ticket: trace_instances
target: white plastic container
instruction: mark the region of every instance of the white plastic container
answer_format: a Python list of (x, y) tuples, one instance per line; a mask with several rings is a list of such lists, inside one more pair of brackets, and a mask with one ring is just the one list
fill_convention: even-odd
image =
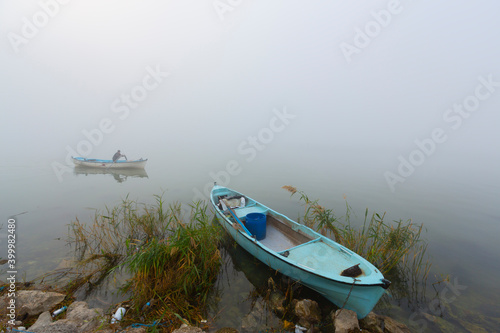
[(121, 320), (125, 314), (126, 310), (125, 308), (121, 307), (119, 308), (118, 308), (116, 312), (112, 315), (111, 324), (117, 323), (116, 322)]
[(301, 333), (307, 331), (307, 328), (300, 326), (296, 324), (295, 327), (295, 333)]
[(54, 317), (63, 312), (67, 309), (67, 306), (63, 306), (63, 307), (53, 312), (52, 317)]

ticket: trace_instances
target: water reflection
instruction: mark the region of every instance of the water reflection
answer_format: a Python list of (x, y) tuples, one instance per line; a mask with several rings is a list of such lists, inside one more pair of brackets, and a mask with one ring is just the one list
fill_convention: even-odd
[(295, 298), (309, 298), (313, 299), (323, 306), (321, 308), (334, 308), (334, 305), (320, 294), (315, 291), (284, 275), (266, 265), (253, 256), (240, 246), (232, 239), (225, 241), (224, 248), (234, 265), (234, 269), (243, 273), (245, 277), (252, 285), (257, 293), (265, 298), (269, 291), (269, 279), (272, 278), (278, 287), (283, 293), (287, 293), (291, 292)]
[(243, 248), (236, 244), (230, 236), (226, 235), (220, 250), (223, 263), (209, 304), (208, 315), (212, 320), (212, 329), (216, 330), (225, 327), (232, 327), (241, 332), (265, 332), (267, 328), (280, 327), (280, 319), (266, 303), (267, 281), (270, 277), (275, 275), (273, 271), (246, 252)]
[(74, 174), (78, 176), (79, 175), (86, 175), (84, 176), (100, 174), (107, 175), (111, 175), (119, 184), (125, 181), (129, 178), (148, 178), (147, 172), (143, 169), (98, 169), (89, 167), (79, 166), (74, 166)]
[[(294, 281), (263, 264), (237, 244), (230, 236), (226, 235), (220, 251), (223, 261), (223, 266), (218, 279), (217, 288), (219, 292), (214, 296), (215, 300), (209, 313), (216, 318), (214, 325), (218, 328), (225, 326), (240, 327), (245, 324), (244, 318), (251, 316), (256, 317), (255, 312), (260, 313), (258, 324), (264, 327), (280, 327), (280, 320), (284, 316), (277, 315), (269, 305), (271, 288), (268, 282), (271, 277), (282, 295), (286, 295), (285, 306), (290, 306), (292, 299), (311, 299), (318, 303), (325, 319), (328, 313), (339, 308), (313, 290)], [(426, 276), (421, 276), (418, 270), (407, 270), (393, 270), (388, 276), (393, 282), (386, 295), (384, 295), (374, 309), (377, 314), (386, 315), (395, 309), (404, 308), (413, 313), (426, 304)], [(393, 318), (407, 324), (408, 317), (404, 315), (399, 316), (392, 314)], [(325, 321), (320, 324), (325, 332), (331, 330), (330, 323)], [(263, 310), (257, 311), (255, 307), (256, 303), (264, 303)], [(429, 324), (429, 331), (436, 331)], [(285, 316), (290, 316), (291, 312), (287, 312)]]
[[(311, 299), (317, 301), (325, 316), (336, 307), (316, 292), (290, 279), (262, 263), (237, 244), (227, 233), (220, 249), (223, 262), (223, 266), (219, 275), (216, 288), (218, 292), (214, 293), (208, 315), (214, 318), (214, 329), (225, 327), (235, 327), (241, 332), (262, 332), (275, 330), (280, 331), (283, 326), (283, 319), (293, 320), (291, 312), (281, 313), (271, 300), (274, 299), (273, 295), (278, 294), (285, 297), (285, 306), (289, 306), (292, 299)], [(278, 290), (275, 292), (269, 282), (271, 277)], [(325, 327), (327, 323), (321, 323), (324, 332), (331, 332)]]

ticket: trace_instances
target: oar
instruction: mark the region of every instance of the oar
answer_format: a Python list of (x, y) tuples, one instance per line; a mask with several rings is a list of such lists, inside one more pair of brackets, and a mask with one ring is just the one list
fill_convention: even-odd
[(230, 206), (230, 205), (227, 200), (223, 199), (225, 203), (226, 206), (233, 217), (242, 227), (250, 237), (254, 237), (253, 236), (250, 232), (241, 221), (237, 216)]
[[(108, 165), (108, 167), (106, 167), (106, 170), (110, 168), (115, 162), (114, 159), (112, 163), (113, 164)], [(124, 155), (121, 156), (125, 157), (126, 161), (128, 161), (127, 157)]]
[(114, 160), (111, 164), (106, 167), (106, 170), (110, 168), (112, 164), (113, 165), (115, 162)]

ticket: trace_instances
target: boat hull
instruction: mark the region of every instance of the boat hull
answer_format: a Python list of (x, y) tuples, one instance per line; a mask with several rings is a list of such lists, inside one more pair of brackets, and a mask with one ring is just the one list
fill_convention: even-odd
[(102, 169), (144, 169), (148, 160), (147, 159), (131, 160), (133, 161), (120, 160), (113, 162), (112, 160), (94, 159), (89, 159), (81, 157), (72, 157), (73, 162), (75, 166), (91, 168)]
[[(359, 319), (365, 317), (373, 308), (384, 293), (389, 283), (376, 268), (360, 256), (327, 238), (304, 226), (300, 225), (301, 229), (314, 239), (278, 252), (266, 245), (266, 240), (258, 241), (239, 228), (235, 227), (234, 223), (217, 205), (217, 195), (212, 194), (211, 200), (219, 222), (241, 247), (268, 266), (314, 290), (339, 307), (343, 307), (355, 311)], [(336, 266), (339, 262), (360, 262), (363, 266), (363, 271), (370, 272), (370, 276), (357, 279), (340, 276), (336, 277), (332, 272), (338, 269)], [(259, 210), (288, 221), (298, 225), (297, 223), (259, 203), (259, 205), (250, 210)], [(225, 189), (221, 187), (217, 187), (218, 190)], [(334, 259), (338, 252), (337, 260)], [(288, 252), (287, 256), (282, 255)], [(234, 193), (240, 193), (230, 190)], [(347, 261), (344, 257), (348, 257)]]

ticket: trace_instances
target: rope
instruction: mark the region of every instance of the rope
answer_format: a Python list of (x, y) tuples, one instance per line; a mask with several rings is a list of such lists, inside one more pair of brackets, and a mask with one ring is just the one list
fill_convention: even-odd
[(344, 303), (340, 309), (339, 313), (334, 317), (336, 318), (339, 314), (340, 316), (340, 314), (344, 308), (350, 296), (356, 281), (360, 281), (355, 278), (353, 278), (353, 282), (350, 290), (345, 301), (344, 302)]
[(163, 323), (159, 323), (158, 320), (155, 320), (152, 324), (148, 324), (136, 323), (130, 325), (123, 329), (117, 332), (123, 332), (127, 330), (129, 328), (148, 327), (162, 326), (166, 326), (167, 322), (170, 326), (172, 323), (172, 321), (170, 321)]
[[(152, 323), (153, 324), (149, 324), (135, 323), (130, 325), (124, 329), (123, 329), (117, 332), (122, 332), (127, 330), (129, 328), (145, 327), (164, 326), (168, 326), (165, 324), (169, 323), (169, 324), (173, 323), (171, 321), (163, 323), (159, 323), (157, 320)], [(35, 333), (30, 331), (24, 330), (19, 330), (15, 328), (11, 328), (10, 332), (16, 332), (31, 333)]]

